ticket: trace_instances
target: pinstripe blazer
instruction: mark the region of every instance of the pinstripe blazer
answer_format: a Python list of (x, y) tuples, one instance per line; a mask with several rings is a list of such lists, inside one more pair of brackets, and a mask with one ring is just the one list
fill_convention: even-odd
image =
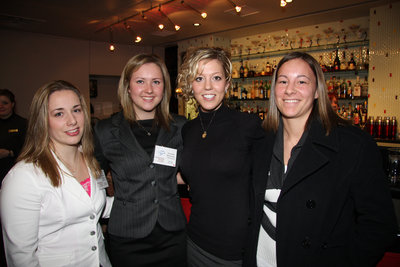
[[(146, 237), (153, 229), (157, 221), (166, 231), (175, 231), (184, 229), (186, 222), (177, 189), (177, 183), (176, 179), (177, 167), (164, 166), (153, 163), (153, 155), (149, 156), (147, 152), (140, 145), (132, 132), (129, 122), (124, 118), (123, 113), (119, 112), (110, 118), (98, 122), (95, 127), (95, 156), (104, 170), (111, 170), (115, 191), (115, 197), (109, 221), (108, 230), (110, 234), (121, 237), (138, 238)], [(170, 127), (170, 131), (161, 128), (155, 144), (177, 149), (177, 166), (179, 166), (183, 146), (182, 142), (181, 129), (186, 120), (182, 117), (174, 115)]]

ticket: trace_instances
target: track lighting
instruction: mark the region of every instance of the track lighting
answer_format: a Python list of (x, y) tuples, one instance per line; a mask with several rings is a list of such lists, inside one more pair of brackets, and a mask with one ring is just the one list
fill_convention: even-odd
[(242, 7), (238, 5), (236, 5), (233, 1), (229, 0), (227, 1), (230, 2), (233, 6), (237, 14), (238, 12), (238, 15), (241, 11)]
[(194, 11), (199, 14), (200, 14), (200, 16), (204, 19), (206, 18), (208, 14), (205, 12), (201, 12), (198, 10), (194, 8), (190, 5), (186, 3), (183, 1), (181, 1), (181, 4), (185, 6), (186, 6)]
[[(160, 3), (158, 11), (165, 17), (166, 17), (169, 22), (173, 25), (174, 25), (175, 30), (178, 31), (180, 30), (180, 26), (174, 23), (161, 9), (161, 5)], [(159, 27), (161, 30), (165, 27), (164, 26), (163, 24), (159, 24)], [(160, 26), (163, 25), (162, 28)]]
[(134, 40), (135, 43), (139, 43), (142, 39), (139, 35), (135, 34), (135, 33), (129, 24), (125, 21), (124, 22), (124, 26), (127, 31), (133, 36)]
[(109, 51), (113, 52), (115, 49), (113, 38), (113, 31), (111, 27), (109, 28), (110, 40)]
[(280, 5), (281, 7), (285, 7), (287, 4), (288, 3), (292, 3), (292, 0), (280, 0)]

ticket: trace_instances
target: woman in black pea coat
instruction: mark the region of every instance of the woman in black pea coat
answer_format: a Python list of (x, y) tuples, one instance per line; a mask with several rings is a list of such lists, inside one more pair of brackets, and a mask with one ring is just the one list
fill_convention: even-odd
[(326, 91), (323, 74), (316, 60), (307, 54), (295, 52), (287, 55), (280, 62), (273, 78), (269, 113), (264, 125), (267, 131), (267, 138), (259, 147), (254, 160), (253, 189), (254, 197), (251, 206), (251, 214), (252, 220), (244, 262), (244, 266), (313, 266), (317, 267), (338, 266), (375, 266), (395, 237), (397, 228), (392, 202), (383, 171), (379, 152), (373, 139), (367, 134), (338, 117), (331, 109)]

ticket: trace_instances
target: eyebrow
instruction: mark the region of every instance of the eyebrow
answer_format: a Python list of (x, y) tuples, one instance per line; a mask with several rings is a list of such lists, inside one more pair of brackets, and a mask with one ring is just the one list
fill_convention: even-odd
[[(66, 109), (61, 107), (60, 108), (56, 108), (52, 110), (51, 111), (51, 112), (56, 111), (60, 111)], [(81, 104), (76, 104), (78, 105), (75, 105), (71, 108), (73, 109), (79, 107), (81, 107)]]
[[(309, 79), (307, 80), (311, 80), (307, 75), (301, 74), (295, 77), (297, 78), (295, 79), (300, 78), (304, 78), (302, 77)], [(277, 76), (277, 78), (281, 77), (288, 78), (287, 75), (281, 74)]]

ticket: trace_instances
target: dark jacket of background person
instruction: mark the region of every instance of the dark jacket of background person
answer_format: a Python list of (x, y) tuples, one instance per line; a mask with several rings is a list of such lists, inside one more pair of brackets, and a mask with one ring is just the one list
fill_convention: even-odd
[(14, 155), (4, 158), (0, 159), (0, 188), (1, 186), (1, 182), (5, 176), (15, 163), (16, 159), (17, 158), (24, 143), (26, 131), (27, 120), (18, 115), (14, 113), (7, 119), (0, 119), (0, 148), (4, 148), (10, 150), (12, 150)]
[[(375, 266), (385, 252), (385, 248), (393, 242), (397, 228), (392, 202), (383, 171), (379, 152), (375, 143), (367, 134), (352, 126), (337, 127), (326, 137), (324, 127), (317, 121), (313, 121), (308, 136), (285, 181), (277, 205), (276, 247), (278, 267), (295, 266), (323, 267), (336, 266)], [(256, 266), (256, 255), (266, 184), (275, 136), (270, 132), (263, 145), (260, 146), (254, 160), (255, 167), (253, 184), (254, 198), (251, 206), (252, 222), (245, 259), (244, 266)]]
[[(111, 173), (115, 190), (115, 197), (108, 225), (108, 232), (112, 235), (129, 238), (142, 238), (147, 236), (153, 229), (157, 221), (166, 231), (173, 231), (184, 230), (186, 223), (186, 219), (182, 209), (179, 196), (177, 191), (176, 168), (152, 163), (154, 152), (151, 157), (141, 146), (136, 139), (127, 120), (123, 116), (121, 111), (108, 119), (100, 121), (95, 125), (95, 155), (101, 166), (106, 171), (111, 168)], [(177, 149), (177, 166), (178, 166), (183, 148), (181, 134), (177, 134), (181, 129), (185, 121), (183, 117), (173, 116), (174, 120), (170, 123), (170, 132), (161, 127), (157, 139), (156, 145)]]

